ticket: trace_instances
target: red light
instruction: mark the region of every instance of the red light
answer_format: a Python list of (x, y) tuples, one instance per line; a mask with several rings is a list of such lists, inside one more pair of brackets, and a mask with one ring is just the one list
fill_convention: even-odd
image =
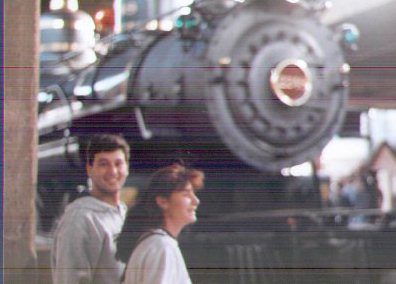
[(95, 25), (97, 30), (100, 34), (109, 34), (114, 32), (115, 19), (114, 18), (114, 10), (111, 8), (105, 8), (96, 12), (94, 17), (95, 21)]

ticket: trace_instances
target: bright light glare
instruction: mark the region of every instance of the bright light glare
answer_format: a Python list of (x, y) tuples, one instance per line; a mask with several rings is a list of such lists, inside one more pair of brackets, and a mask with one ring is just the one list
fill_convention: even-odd
[(180, 6), (187, 6), (191, 5), (194, 1), (195, 0), (179, 0), (178, 3), (180, 3)]
[(94, 31), (95, 27), (94, 23), (92, 21), (88, 21), (85, 19), (81, 20), (76, 20), (74, 24), (74, 28), (77, 30), (84, 31)]
[(344, 138), (334, 137), (322, 151), (321, 160), (321, 172), (325, 175), (332, 177), (336, 179), (340, 177), (347, 176), (355, 170), (368, 158), (369, 154), (369, 144), (367, 140), (362, 138)]
[(281, 170), (281, 174), (284, 176), (309, 176), (313, 174), (312, 165), (309, 163), (307, 162), (302, 164), (294, 166), (290, 168), (285, 168)]
[(77, 86), (74, 90), (74, 95), (77, 96), (81, 97), (82, 95), (82, 97), (86, 96), (90, 96), (92, 93), (92, 87), (90, 86)]
[(102, 10), (98, 11), (95, 15), (95, 19), (98, 20), (102, 20), (104, 17), (104, 12), (105, 11)]
[(41, 103), (50, 103), (53, 99), (53, 95), (51, 94), (46, 93), (48, 92), (39, 92), (38, 97), (38, 101)]
[(171, 20), (162, 20), (159, 22), (156, 20), (152, 20), (146, 24), (146, 29), (150, 31), (154, 31), (159, 29), (163, 31), (170, 31), (174, 28), (173, 23)]
[(63, 8), (64, 6), (64, 0), (51, 0), (50, 3), (50, 10), (58, 10)]
[(79, 7), (78, 6), (78, 0), (51, 0), (50, 3), (50, 10), (58, 10), (66, 8), (71, 11), (77, 11)]
[(180, 9), (180, 14), (183, 15), (187, 15), (191, 14), (191, 8), (189, 7), (184, 7)]
[(173, 28), (173, 22), (170, 20), (162, 20), (160, 23), (160, 29), (164, 31), (171, 31)]
[(158, 21), (156, 20), (151, 20), (153, 21), (149, 21), (146, 25), (146, 29), (149, 30), (157, 30), (158, 28)]

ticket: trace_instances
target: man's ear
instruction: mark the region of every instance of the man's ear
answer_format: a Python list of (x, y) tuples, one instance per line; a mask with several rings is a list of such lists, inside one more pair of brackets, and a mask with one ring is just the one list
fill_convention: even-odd
[(156, 198), (156, 202), (159, 208), (163, 209), (161, 210), (166, 210), (168, 207), (168, 199), (164, 197), (160, 196), (157, 196)]
[(90, 164), (88, 162), (86, 165), (86, 172), (88, 177), (91, 177), (91, 172), (92, 166), (88, 165)]

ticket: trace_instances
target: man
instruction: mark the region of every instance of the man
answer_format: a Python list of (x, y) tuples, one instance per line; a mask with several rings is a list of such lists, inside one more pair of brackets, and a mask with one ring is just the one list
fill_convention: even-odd
[(116, 248), (115, 239), (120, 232), (124, 221), (127, 208), (125, 204), (120, 201), (120, 191), (124, 184), (129, 173), (129, 144), (120, 136), (108, 134), (100, 134), (92, 137), (87, 149), (87, 161), (86, 168), (87, 174), (92, 182), (92, 186), (89, 196), (81, 197), (68, 205), (55, 232), (51, 258), (52, 271), (54, 284), (94, 283), (101, 284), (118, 283), (124, 269), (124, 265), (116, 260), (115, 255)]

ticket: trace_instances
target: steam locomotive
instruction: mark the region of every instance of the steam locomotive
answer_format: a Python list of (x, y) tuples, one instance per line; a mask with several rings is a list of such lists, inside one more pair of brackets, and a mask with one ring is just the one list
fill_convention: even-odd
[[(41, 221), (51, 223), (67, 193), (74, 199), (78, 185), (86, 184), (84, 169), (84, 148), (90, 135), (95, 132), (111, 132), (123, 134), (132, 144), (132, 170), (144, 173), (177, 159), (210, 172), (252, 171), (259, 175), (265, 172), (274, 172), (315, 158), (340, 127), (344, 118), (348, 96), (348, 66), (343, 55), (342, 46), (347, 44), (348, 30), (330, 28), (321, 23), (319, 15), (327, 7), (324, 1), (228, 1), (195, 1), (189, 6), (176, 9), (175, 28), (169, 31), (145, 29), (139, 20), (135, 28), (105, 37), (93, 44), (92, 25), (82, 11), (54, 11), (42, 15), (42, 22), (48, 22), (41, 34), (42, 41), (41, 68), (38, 127), (39, 135), (39, 194), (41, 205)], [(65, 20), (63, 28), (51, 27), (48, 23), (58, 23)], [(63, 50), (50, 50), (50, 46), (70, 48)], [(51, 45), (51, 40), (59, 42)]]
[[(263, 171), (276, 171), (315, 158), (323, 147), (338, 130), (343, 120), (348, 96), (348, 69), (340, 45), (340, 35), (322, 24), (316, 16), (318, 12), (318, 2), (302, 5), (287, 1), (198, 1), (190, 6), (188, 14), (182, 15), (176, 20), (176, 28), (171, 32), (137, 30), (115, 35), (97, 44), (96, 61), (87, 63), (69, 53), (61, 62), (42, 64), (39, 108), (40, 162), (60, 151), (73, 163), (73, 150), (85, 143), (85, 135), (93, 131), (112, 131), (122, 133), (134, 142), (134, 160), (139, 167), (156, 163), (170, 156), (196, 161), (205, 165), (223, 164), (240, 166), (245, 165)], [(159, 143), (160, 147), (151, 146)]]
[[(345, 114), (348, 97), (348, 75), (349, 67), (344, 58), (342, 46), (350, 44), (351, 30), (340, 27), (332, 29), (321, 23), (319, 16), (326, 7), (326, 1), (195, 1), (178, 13), (173, 30), (148, 30), (141, 24), (130, 30), (108, 36), (92, 44), (93, 32), (85, 14), (66, 10), (55, 11), (42, 15), (42, 22), (57, 23), (64, 21), (62, 28), (48, 26), (42, 29), (42, 40), (46, 47), (69, 47), (64, 50), (43, 50), (41, 54), (41, 67), (38, 126), (39, 136), (39, 193), (44, 223), (52, 220), (67, 192), (75, 194), (77, 185), (86, 184), (84, 169), (84, 148), (90, 135), (97, 132), (122, 133), (132, 144), (132, 168), (136, 172), (145, 172), (176, 160), (213, 172), (239, 171), (244, 172), (271, 173), (315, 158), (340, 127)], [(64, 44), (50, 44), (54, 38)]]
[[(386, 233), (373, 235), (369, 232), (346, 232), (339, 226), (350, 212), (316, 211), (287, 211), (294, 207), (321, 207), (315, 180), (288, 180), (279, 176), (281, 169), (314, 160), (332, 137), (339, 131), (351, 102), (362, 103), (359, 84), (350, 86), (348, 59), (363, 64), (371, 56), (354, 57), (348, 49), (354, 49), (360, 31), (355, 26), (330, 17), (324, 22), (323, 15), (330, 1), (310, 0), (244, 0), (200, 0), (178, 10), (173, 30), (147, 29), (140, 21), (131, 29), (102, 38), (83, 52), (59, 54), (58, 60), (42, 61), (39, 100), (39, 195), (43, 210), (39, 211), (43, 228), (49, 230), (67, 193), (73, 193), (78, 185), (85, 184), (84, 149), (90, 135), (97, 132), (121, 133), (131, 142), (132, 154), (131, 168), (134, 178), (178, 159), (207, 172), (207, 191), (202, 197), (200, 221), (180, 241), (195, 283), (226, 283), (251, 283), (328, 283), (341, 282), (350, 283), (358, 277), (361, 283), (383, 283), (392, 271), (372, 273), (372, 268), (394, 268), (393, 256), (379, 253), (376, 249), (380, 243), (391, 252), (393, 233), (386, 222), (376, 228)], [(79, 30), (74, 30), (72, 41), (87, 41), (87, 37), (78, 37)], [(65, 12), (73, 24), (80, 19), (75, 13)], [(357, 97), (349, 97), (349, 89), (356, 90)], [(304, 190), (294, 194), (299, 182)], [(267, 212), (262, 209), (285, 209), (281, 211)], [(377, 210), (363, 213), (377, 215)]]

